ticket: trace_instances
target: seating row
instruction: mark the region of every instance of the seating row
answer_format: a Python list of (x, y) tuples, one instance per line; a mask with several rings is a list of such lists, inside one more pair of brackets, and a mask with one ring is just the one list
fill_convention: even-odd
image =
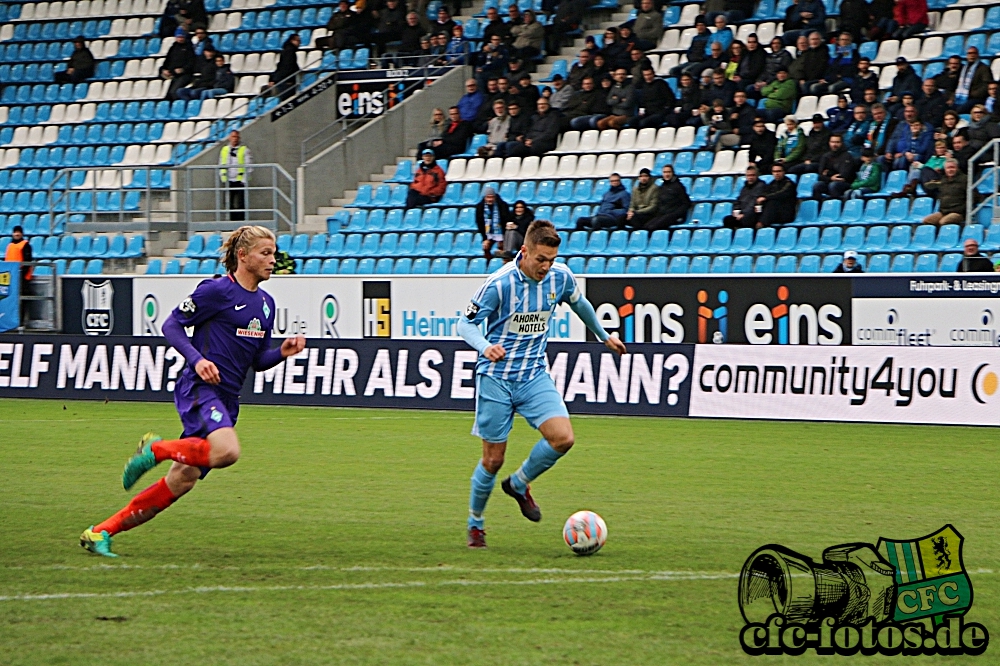
[(75, 213), (104, 212), (108, 213), (121, 211), (134, 212), (139, 210), (141, 191), (136, 189), (124, 192), (120, 190), (100, 190), (95, 193), (91, 190), (81, 191), (69, 191), (68, 196), (62, 191), (54, 191), (51, 203), (47, 191), (38, 191), (4, 192), (0, 198), (0, 213), (46, 213), (51, 210), (64, 211), (68, 210)]
[[(840, 263), (843, 256), (836, 254), (826, 256), (808, 255), (799, 259), (795, 256), (760, 255), (755, 257), (747, 255), (694, 256), (656, 257), (635, 256), (591, 257), (570, 257), (566, 262), (573, 272), (582, 275), (623, 274), (716, 274), (749, 273), (831, 273)], [(503, 263), (498, 257), (487, 262), (483, 257), (428, 258), (351, 258), (337, 258), (296, 260), (297, 273), (309, 275), (399, 274), (485, 274), (497, 270)], [(961, 260), (961, 253), (946, 254), (939, 260), (938, 255), (928, 253), (917, 256), (906, 253), (897, 255), (875, 254), (870, 257), (860, 256), (859, 260), (868, 272), (954, 272)], [(147, 267), (147, 274), (173, 274), (203, 275), (220, 273), (222, 269), (216, 259), (191, 259), (181, 267), (179, 259), (171, 259), (162, 266), (160, 260), (151, 260)]]
[(62, 167), (105, 167), (114, 165), (129, 166), (160, 165), (178, 163), (199, 153), (205, 146), (199, 143), (183, 144), (164, 144), (131, 145), (70, 147), (65, 149), (60, 147), (50, 148), (39, 148), (9, 149), (2, 151), (2, 160), (0, 168), (14, 167), (27, 168), (46, 168), (53, 164)]
[[(62, 258), (103, 259), (137, 258), (145, 254), (144, 246), (145, 238), (141, 235), (135, 235), (128, 238), (121, 234), (109, 235), (93, 235), (75, 236), (67, 234), (60, 236), (31, 236), (29, 243), (32, 249), (33, 258), (42, 260)], [(0, 253), (1, 255), (10, 241), (9, 236), (0, 237)]]

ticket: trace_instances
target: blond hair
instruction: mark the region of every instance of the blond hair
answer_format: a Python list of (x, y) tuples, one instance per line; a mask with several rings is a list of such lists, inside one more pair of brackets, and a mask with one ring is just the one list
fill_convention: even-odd
[(220, 250), (223, 256), (222, 261), (228, 273), (234, 273), (238, 266), (238, 252), (243, 251), (249, 253), (259, 240), (268, 239), (275, 243), (276, 239), (272, 231), (265, 227), (257, 225), (245, 225), (233, 231)]

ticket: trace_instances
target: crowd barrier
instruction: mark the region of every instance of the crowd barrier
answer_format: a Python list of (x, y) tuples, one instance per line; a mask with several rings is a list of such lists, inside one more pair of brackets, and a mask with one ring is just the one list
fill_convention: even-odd
[[(548, 351), (549, 372), (572, 413), (635, 416), (709, 417), (933, 424), (1000, 425), (1000, 350), (961, 348), (902, 349), (804, 346), (753, 348), (743, 345), (713, 345), (630, 343), (628, 353), (619, 358), (598, 343), (551, 342)], [(461, 342), (438, 340), (309, 339), (305, 350), (270, 370), (249, 375), (240, 395), (243, 404), (474, 410), (476, 353)], [(154, 338), (138, 336), (49, 336), (0, 336), (0, 397), (143, 401), (169, 401), (185, 361), (175, 349)]]

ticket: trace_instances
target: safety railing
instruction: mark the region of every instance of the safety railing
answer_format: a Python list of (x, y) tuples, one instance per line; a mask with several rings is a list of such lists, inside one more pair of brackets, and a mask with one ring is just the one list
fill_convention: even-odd
[(228, 230), (249, 222), (275, 229), (294, 229), (296, 220), (296, 182), (279, 164), (251, 164), (244, 178), (236, 177), (224, 180), (219, 165), (192, 165), (171, 168), (147, 167), (65, 168), (56, 173), (48, 192), (49, 212), (53, 230), (149, 233), (150, 229)]
[(21, 263), (22, 270), (26, 268), (32, 271), (31, 279), (22, 283), (24, 288), (19, 292), (20, 324), (18, 330), (22, 332), (29, 331), (57, 331), (61, 329), (59, 299), (60, 282), (56, 274), (55, 265), (47, 261), (34, 261)]
[[(364, 115), (353, 118), (345, 114), (340, 118), (335, 120), (302, 140), (300, 153), (301, 164), (305, 165), (310, 159), (352, 132), (362, 125), (374, 119), (377, 115)], [(441, 65), (442, 55), (434, 56), (408, 56), (401, 58), (400, 63), (413, 62), (412, 67), (406, 67), (407, 73), (397, 78), (416, 79), (397, 92), (396, 96), (406, 99), (414, 92), (422, 88), (427, 79), (441, 77), (458, 65)], [(334, 71), (330, 75), (317, 81), (314, 86), (330, 84), (329, 77), (335, 78), (332, 84), (336, 85), (338, 72)], [(397, 79), (386, 79), (386, 89)], [(299, 94), (308, 94), (308, 88)]]
[(251, 164), (242, 177), (238, 166), (190, 165), (175, 170), (180, 191), (184, 193), (184, 215), (188, 232), (232, 230), (245, 224), (261, 225), (276, 231), (288, 230), (294, 234), (297, 217), (296, 181), (279, 163)]
[[(967, 165), (968, 180), (967, 191), (967, 223), (977, 222), (980, 211), (988, 207), (992, 209), (991, 219), (996, 220), (1000, 217), (1000, 139), (994, 139), (986, 144), (971, 157)], [(993, 192), (984, 192), (979, 188), (986, 184), (990, 185), (986, 189)], [(977, 204), (978, 195), (985, 195)], [(978, 170), (982, 171), (977, 178), (975, 175)]]

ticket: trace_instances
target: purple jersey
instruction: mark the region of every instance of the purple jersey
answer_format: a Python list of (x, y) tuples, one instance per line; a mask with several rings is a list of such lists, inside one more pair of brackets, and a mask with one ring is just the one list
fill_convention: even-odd
[[(202, 281), (191, 295), (175, 308), (163, 325), (163, 332), (168, 341), (183, 354), (187, 361), (179, 382), (188, 386), (204, 383), (193, 368), (203, 358), (213, 362), (219, 370), (221, 381), (215, 388), (221, 395), (237, 397), (250, 367), (263, 371), (283, 360), (279, 349), (271, 349), (271, 331), (275, 313), (274, 299), (262, 289), (252, 292), (245, 289), (230, 275), (221, 277)], [(190, 340), (184, 335), (183, 327), (193, 327), (195, 332)]]

